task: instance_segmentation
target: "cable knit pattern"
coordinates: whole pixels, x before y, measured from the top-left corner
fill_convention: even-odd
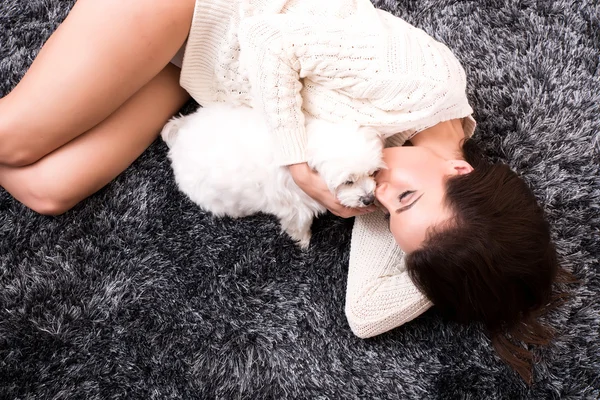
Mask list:
[[[181,85],[201,104],[224,102],[249,105],[264,110],[268,124],[278,144],[277,160],[282,165],[304,162],[306,141],[303,112],[330,121],[352,121],[364,126],[375,126],[385,138],[398,134],[402,143],[415,133],[445,120],[468,117],[472,112],[465,95],[466,82],[463,68],[448,48],[430,37],[425,32],[386,12],[377,9],[367,0],[198,0],[182,66]]]
[[[197,0],[195,14],[183,59],[181,85],[201,104],[220,102],[243,104],[262,109],[278,146],[277,159],[282,166],[305,161],[306,141],[303,112],[332,122],[353,121],[364,126],[374,126],[386,139],[386,146],[399,146],[415,134],[442,121],[462,118],[466,136],[472,135],[475,125],[466,96],[466,82],[463,68],[448,48],[419,29],[388,13],[374,8],[368,0]],[[410,280],[402,263],[402,253],[388,230],[385,218],[380,212],[356,218],[352,238],[346,305],[346,313],[351,328],[358,337],[371,337],[403,324],[427,310],[431,305]]]

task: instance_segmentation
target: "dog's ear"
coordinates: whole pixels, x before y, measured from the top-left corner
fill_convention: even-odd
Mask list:
[[[163,128],[161,132],[161,136],[164,141],[168,146],[168,147],[172,147],[176,139],[179,130],[183,124],[184,120],[185,119],[181,116],[171,118]]]

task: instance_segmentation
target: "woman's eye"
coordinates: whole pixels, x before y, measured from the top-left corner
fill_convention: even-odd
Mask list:
[[[415,191],[406,191],[399,195],[399,201],[401,202],[407,198],[411,195],[415,193]]]

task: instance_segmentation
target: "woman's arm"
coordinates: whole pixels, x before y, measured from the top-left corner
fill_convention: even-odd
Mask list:
[[[402,261],[403,253],[395,242],[387,226],[388,222],[383,213],[379,211],[356,217],[352,234],[350,259],[345,310],[350,327],[357,336],[364,338],[375,336],[399,326],[413,319],[427,310],[433,305],[417,288],[410,279]]]
[[[268,126],[274,136],[277,148],[277,162],[281,165],[291,165],[305,162],[306,136],[304,115],[301,109],[302,104],[300,74],[300,64],[294,53],[285,48],[288,27],[283,23],[289,19],[279,15],[249,17],[241,23],[238,35],[240,46],[240,62],[246,67],[252,88],[253,106],[264,112]]]
[[[252,89],[254,107],[263,111],[269,127],[275,138],[277,152],[276,156],[279,164],[288,166],[296,184],[311,197],[322,204],[335,215],[346,218],[372,211],[374,208],[354,209],[345,207],[333,196],[320,176],[307,165],[305,152],[306,146],[306,136],[304,116],[302,111],[301,78],[317,75],[331,67],[326,57],[315,57],[320,47],[309,45],[315,37],[307,36],[308,31],[320,39],[341,29],[329,26],[328,31],[318,35],[313,32],[317,26],[313,20],[300,20],[287,15],[274,14],[251,17],[242,22],[239,34],[241,61],[247,68]],[[313,49],[316,53],[307,54],[307,49]],[[299,41],[303,43],[297,47],[294,43]],[[330,51],[340,51],[338,48]]]

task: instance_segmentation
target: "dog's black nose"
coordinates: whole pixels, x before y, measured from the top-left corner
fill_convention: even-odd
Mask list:
[[[366,195],[359,198],[360,201],[366,206],[368,206],[374,203],[375,197],[373,193]]]

